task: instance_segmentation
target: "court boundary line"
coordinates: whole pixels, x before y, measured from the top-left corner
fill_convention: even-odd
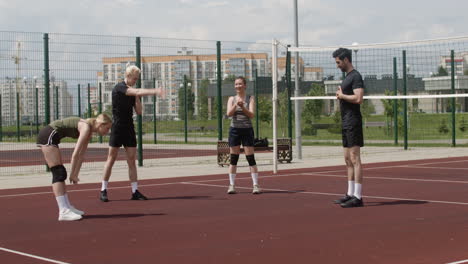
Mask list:
[[[31,254],[6,248],[0,247],[0,251],[1,250],[11,253],[28,257],[32,258],[49,262],[57,264],[72,264],[68,262],[64,262],[47,258]]]
[[[372,198],[388,200],[393,200],[414,201],[418,201],[434,203],[448,204],[461,205],[468,205],[468,202],[457,202],[449,201],[431,200],[421,199],[403,198],[391,197],[375,196],[363,195],[362,197],[368,198]],[[288,193],[292,192],[296,193],[311,194],[331,196],[341,196],[344,194],[340,194],[321,192],[299,191],[295,191],[279,189],[263,188],[261,189],[263,190],[274,191],[278,191]],[[217,185],[205,184],[188,182],[184,182],[181,184],[196,185],[214,187],[220,187],[224,188],[227,186],[221,185]],[[251,189],[251,187],[240,187],[236,186],[236,188],[241,189]]]
[[[445,263],[448,264],[455,264],[468,263],[468,259],[464,259],[466,260],[454,261],[456,262]]]

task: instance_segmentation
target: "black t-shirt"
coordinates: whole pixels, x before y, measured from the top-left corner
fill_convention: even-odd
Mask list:
[[[340,106],[342,121],[342,128],[347,129],[352,128],[358,126],[362,126],[362,118],[360,110],[360,105],[351,103],[344,100],[340,100]],[[347,74],[341,85],[342,90],[343,94],[348,95],[354,95],[354,89],[365,88],[362,77],[357,70],[353,69],[352,71]]]
[[[121,82],[116,85],[112,91],[112,103],[113,125],[118,126],[133,127],[133,108],[135,105],[135,96],[126,96],[126,92],[128,88],[125,82]]]

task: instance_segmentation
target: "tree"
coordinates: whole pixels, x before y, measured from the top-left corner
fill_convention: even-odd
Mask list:
[[[384,114],[386,117],[387,126],[392,126],[390,125],[394,123],[394,100],[388,99],[381,99],[381,101],[384,107]],[[403,107],[403,101],[401,100],[397,100],[397,105],[396,110],[397,114],[401,112]],[[403,124],[402,118],[401,115],[398,115],[398,121],[399,131],[403,133],[403,128],[401,124]],[[386,89],[385,94],[386,95],[393,95],[393,93],[387,90]]]
[[[194,95],[191,88],[187,85],[187,116],[188,120],[193,119],[194,107]],[[184,121],[185,101],[185,94],[184,87],[180,87],[178,94],[179,108],[178,114],[180,119]]]
[[[305,133],[314,135],[316,132],[314,128],[313,129],[313,124],[318,120],[319,120],[323,111],[324,101],[322,100],[307,100],[304,104],[302,115],[302,119],[305,123],[303,132]],[[312,84],[312,88],[307,94],[307,96],[325,96],[325,86],[322,84]]]
[[[439,66],[437,75],[435,76],[448,76],[448,72],[443,66]]]
[[[361,113],[362,115],[365,120],[373,113],[375,113],[375,108],[373,104],[370,100],[364,100],[361,106]]]
[[[198,91],[198,119],[203,120],[207,120],[208,118],[208,101],[207,92],[210,81],[207,79],[203,79],[200,84],[200,87]]]
[[[464,71],[464,75],[468,75],[468,69],[465,69]]]
[[[260,122],[265,122],[269,124],[271,124],[272,118],[272,101],[270,97],[263,96],[259,96],[258,100],[257,111],[257,115]]]

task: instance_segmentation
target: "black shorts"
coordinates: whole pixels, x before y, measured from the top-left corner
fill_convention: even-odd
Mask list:
[[[254,146],[254,132],[253,128],[238,128],[230,127],[229,132],[229,145],[230,147],[239,146],[242,144],[242,146],[246,147],[247,146]]]
[[[136,147],[136,139],[135,130],[133,126],[121,127],[112,126],[111,133],[110,132],[109,146],[112,147],[122,147],[120,146],[129,147]]]
[[[58,146],[60,143],[61,138],[57,131],[52,128],[50,125],[43,127],[39,132],[36,143],[38,147],[45,146],[53,146],[58,148]]]
[[[364,145],[362,126],[359,126],[361,125],[350,128],[342,129],[342,137],[343,147],[348,148],[355,146],[358,146],[363,147]]]

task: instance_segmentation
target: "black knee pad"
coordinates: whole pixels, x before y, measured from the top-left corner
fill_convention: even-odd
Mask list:
[[[255,158],[253,153],[252,155],[246,155],[246,158],[249,164],[249,166],[255,166],[256,164]]]
[[[52,173],[52,183],[60,182],[64,182],[67,178],[67,173],[66,168],[62,165],[58,165],[51,168],[50,169]]]
[[[236,166],[238,162],[239,158],[239,154],[230,154],[230,164]]]

